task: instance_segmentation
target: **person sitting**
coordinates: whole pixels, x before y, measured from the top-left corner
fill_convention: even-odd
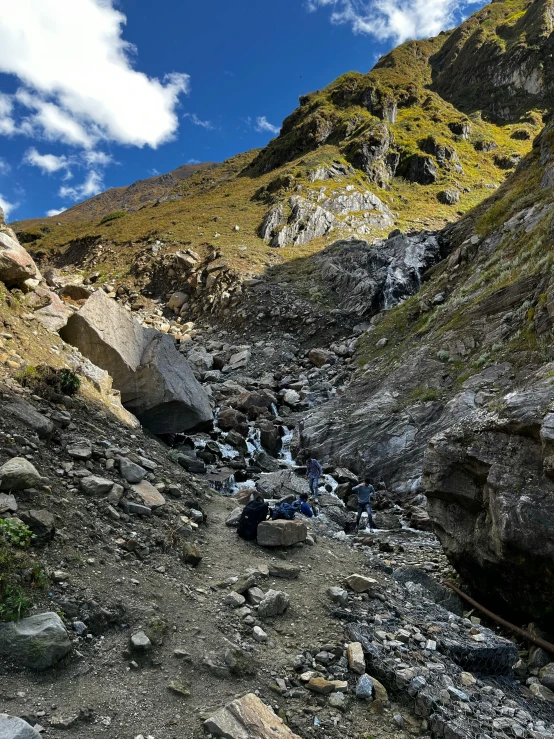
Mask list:
[[[310,518],[314,516],[314,512],[308,502],[309,494],[304,492],[300,493],[295,503],[295,505],[300,513]]]

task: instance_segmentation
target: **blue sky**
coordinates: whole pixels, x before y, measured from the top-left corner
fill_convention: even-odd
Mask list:
[[[431,36],[484,5],[484,0],[299,0],[213,0],[200,3],[189,0],[118,0],[0,0],[0,141],[0,199],[11,220],[35,217],[66,208],[100,191],[168,171],[188,161],[220,161],[239,152],[265,145],[276,133],[283,119],[296,107],[299,95],[322,87],[347,70],[369,71],[379,56],[406,38]]]

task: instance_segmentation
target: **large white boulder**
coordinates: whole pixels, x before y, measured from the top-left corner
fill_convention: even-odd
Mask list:
[[[185,358],[178,352],[172,338],[152,328],[145,328],[102,291],[98,290],[89,298],[81,309],[71,317],[60,333],[63,339],[79,349],[82,354],[111,375],[114,387],[120,391],[122,404],[155,434],[180,433],[212,419],[212,412],[208,396],[196,379]]]
[[[34,261],[27,251],[11,236],[5,231],[0,230],[0,281],[10,287],[22,287],[27,280],[41,280],[41,275]]]

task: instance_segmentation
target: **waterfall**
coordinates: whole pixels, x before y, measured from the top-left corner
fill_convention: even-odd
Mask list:
[[[287,464],[291,466],[295,466],[295,462],[292,456],[291,447],[293,436],[293,430],[287,428],[282,438],[282,446],[281,451],[279,455],[279,459],[283,461]]]
[[[263,450],[260,439],[260,429],[250,427],[247,439],[247,445],[249,454],[252,455]]]

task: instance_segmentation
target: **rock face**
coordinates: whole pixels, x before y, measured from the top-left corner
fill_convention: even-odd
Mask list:
[[[361,234],[370,233],[373,228],[390,228],[394,222],[392,214],[386,205],[375,195],[368,191],[348,191],[334,193],[322,202],[312,202],[305,197],[293,196],[285,203],[280,203],[269,211],[261,227],[261,236],[267,242],[276,247],[282,247],[290,244],[301,245],[337,229],[355,231]],[[340,219],[347,215],[346,222]],[[350,213],[363,214],[354,216]]]
[[[54,665],[67,655],[71,649],[71,642],[62,621],[56,613],[48,612],[23,619],[17,622],[0,623],[0,655],[8,660],[35,670],[42,671]]]
[[[257,541],[259,545],[269,547],[292,546],[298,543],[305,541],[307,536],[307,529],[306,524],[301,521],[295,520],[290,521],[284,520],[277,520],[275,521],[265,521],[259,524],[257,535]]]
[[[551,413],[542,417],[545,394],[529,392],[513,396],[500,421],[494,417],[470,417],[461,425],[441,434],[433,439],[425,456],[423,485],[428,498],[428,511],[436,532],[450,561],[486,605],[528,620],[552,619],[554,588],[552,565],[554,561],[554,487],[551,461],[554,444]],[[540,573],[540,588],[532,573]]]
[[[438,233],[421,232],[409,236],[399,233],[385,240],[377,240],[370,245],[364,241],[339,241],[320,253],[317,258],[320,276],[340,298],[340,308],[348,313],[359,316],[372,315],[381,310],[390,308],[417,292],[421,285],[421,279],[424,272],[439,261],[445,253]]]
[[[0,714],[0,739],[39,739],[40,734],[36,731],[25,721],[23,719],[5,714]]]
[[[254,694],[250,693],[240,699],[235,700],[228,704],[203,723],[207,733],[226,739],[301,739],[298,735],[294,734],[273,711],[269,708]]]
[[[63,339],[78,348],[85,356],[112,376],[114,387],[120,390],[124,406],[137,416],[142,423],[154,433],[180,433],[212,419],[212,412],[207,395],[195,378],[185,358],[177,351],[171,338],[153,329],[145,329],[122,308],[106,296],[102,290],[97,290],[86,302],[79,312],[73,315],[61,333]]]

